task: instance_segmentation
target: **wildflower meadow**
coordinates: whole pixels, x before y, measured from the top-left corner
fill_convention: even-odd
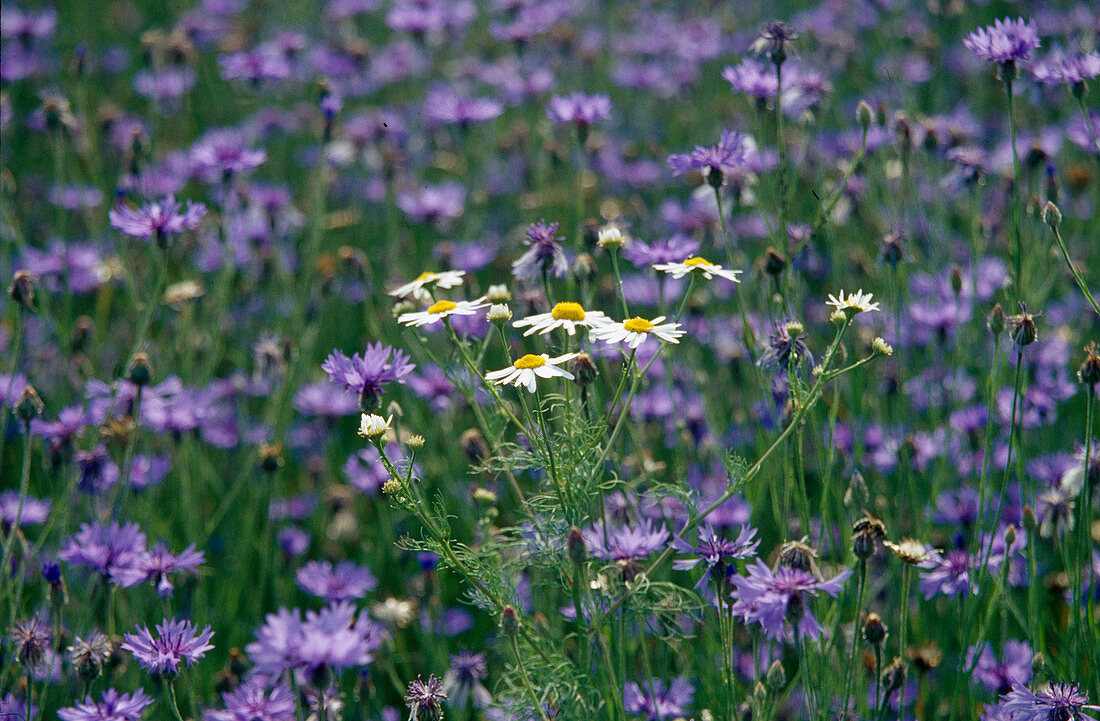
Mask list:
[[[1100,140],[1100,7],[1092,0],[620,0],[4,0],[0,9],[0,712],[0,721],[1074,721],[1100,720]]]

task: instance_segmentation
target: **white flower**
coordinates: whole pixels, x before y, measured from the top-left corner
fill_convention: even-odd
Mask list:
[[[662,341],[677,343],[685,331],[680,330],[680,323],[662,323],[666,316],[660,316],[651,320],[635,317],[622,322],[609,322],[590,331],[591,336],[611,344],[623,342],[632,349],[637,349],[651,334]]]
[[[384,418],[376,414],[369,414],[363,413],[361,416],[360,426],[358,430],[358,436],[369,438],[376,438],[384,434],[390,427],[392,420],[392,415],[388,418]]]
[[[862,288],[854,293],[849,294],[846,299],[844,291],[840,291],[839,296],[829,295],[829,300],[827,304],[846,314],[849,318],[861,312],[879,311],[879,303],[872,303],[872,293],[863,294]]]
[[[536,377],[546,378],[561,377],[571,380],[575,377],[570,372],[558,367],[559,364],[566,362],[576,357],[577,353],[568,353],[557,357],[551,358],[546,354],[537,355],[529,354],[517,359],[511,366],[485,374],[487,379],[498,385],[510,384],[516,387],[523,386],[530,392],[535,392],[536,386]]]
[[[592,329],[608,323],[609,319],[600,311],[585,311],[579,303],[571,302],[558,302],[549,313],[538,314],[516,321],[513,325],[517,328],[531,326],[524,334],[525,337],[537,333],[544,335],[560,328],[564,328],[570,337],[574,335],[578,326]]]
[[[701,274],[707,280],[711,280],[715,275],[737,283],[741,282],[738,276],[743,272],[739,270],[728,270],[719,265],[709,262],[702,258],[694,256],[678,263],[655,264],[653,269],[670,274],[675,280],[694,272]]]
[[[617,226],[607,226],[598,230],[597,243],[600,247],[613,249],[621,247],[624,243],[625,239]]]
[[[448,289],[461,285],[465,271],[459,270],[452,270],[439,272],[425,272],[412,281],[392,290],[388,295],[399,298],[404,298],[411,295],[417,300],[425,302],[432,298],[425,288],[432,285],[440,289]]]
[[[486,299],[482,297],[472,301],[454,301],[444,300],[438,301],[423,311],[403,313],[398,318],[399,323],[413,327],[418,327],[435,323],[451,315],[474,315],[478,310],[487,306]]]

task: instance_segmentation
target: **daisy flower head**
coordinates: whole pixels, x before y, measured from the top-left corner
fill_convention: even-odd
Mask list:
[[[574,378],[573,374],[558,366],[576,357],[578,353],[568,353],[563,355],[552,358],[545,354],[538,355],[528,354],[519,358],[510,366],[486,374],[486,379],[491,381],[498,385],[512,385],[516,387],[524,386],[529,392],[536,392],[536,378],[547,378],[560,377],[570,380]]]
[[[830,294],[827,304],[834,307],[849,319],[860,313],[880,310],[878,302],[872,302],[872,293],[865,293],[860,289],[853,293],[849,293],[846,298],[844,290],[840,291],[838,297]]]
[[[691,256],[683,261],[657,264],[653,266],[655,270],[669,274],[675,279],[679,279],[689,274],[694,273],[702,275],[704,279],[711,280],[715,275],[740,284],[739,276],[742,271],[725,269],[720,265],[712,263],[698,256]]]
[[[514,326],[518,328],[528,327],[524,333],[525,337],[536,333],[543,335],[563,327],[570,336],[575,335],[577,326],[591,329],[601,326],[609,322],[607,316],[599,311],[587,311],[577,302],[563,301],[556,304],[550,312],[533,315],[514,322]]]
[[[393,418],[392,414],[389,418],[384,418],[380,415],[363,413],[358,431],[359,436],[372,439],[380,438],[389,428]]]
[[[399,323],[412,327],[419,327],[433,324],[452,315],[470,316],[488,305],[483,296],[473,301],[459,300],[460,301],[441,300],[434,303],[423,311],[403,313],[398,318]]]
[[[685,333],[678,323],[664,323],[666,316],[659,316],[651,320],[639,317],[635,317],[621,322],[609,322],[596,328],[591,329],[590,333],[592,337],[611,344],[624,343],[633,350],[638,348],[648,337],[653,336],[664,342],[679,343],[679,338]]]
[[[421,302],[427,302],[432,299],[428,288],[449,289],[461,285],[465,272],[461,270],[450,270],[438,272],[424,272],[411,281],[400,286],[389,292],[390,297],[403,298],[411,296]]]

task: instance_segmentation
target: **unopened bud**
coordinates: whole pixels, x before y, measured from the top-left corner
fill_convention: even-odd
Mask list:
[[[44,403],[35,389],[28,384],[24,389],[15,407],[15,413],[18,418],[27,423],[41,415],[44,409]]]
[[[1048,200],[1042,211],[1042,220],[1053,229],[1057,229],[1060,224],[1062,219],[1062,215],[1058,207],[1052,202]]]
[[[864,640],[868,643],[875,646],[882,644],[885,640],[887,635],[887,629],[885,624],[879,614],[871,612],[867,614],[862,624],[861,633]]]
[[[1079,368],[1077,374],[1080,382],[1090,386],[1094,386],[1100,383],[1100,353],[1096,342],[1091,342],[1084,348],[1086,356]]]
[[[141,387],[148,385],[151,381],[153,376],[153,370],[147,354],[140,352],[134,355],[127,368],[126,375],[126,379],[135,385]]]
[[[776,248],[769,247],[766,252],[764,265],[764,269],[767,274],[773,277],[777,277],[782,273],[786,266],[786,261]]]
[[[950,277],[950,283],[952,290],[956,297],[958,297],[962,290],[963,280],[961,268],[957,265],[954,265],[951,270]]]
[[[860,100],[857,106],[856,115],[857,122],[863,131],[866,132],[871,124],[873,117],[873,112],[869,104],[864,100]]]
[[[415,434],[407,439],[406,444],[410,450],[417,451],[423,448],[427,440],[421,434]]]
[[[28,271],[17,271],[14,275],[9,290],[9,296],[18,304],[29,310],[34,310],[33,304],[35,291],[36,276]]]
[[[577,354],[569,363],[569,370],[574,374],[576,384],[583,388],[590,385],[597,377],[597,369],[590,355],[582,351]]]
[[[574,526],[568,530],[566,542],[567,552],[570,559],[575,565],[580,566],[584,564],[587,560],[588,554],[587,547],[582,533],[578,527]]]
[[[498,303],[491,306],[487,313],[487,320],[492,323],[506,323],[513,317],[513,313],[507,305]]]
[[[894,352],[894,348],[881,337],[875,337],[872,342],[872,349],[876,354],[886,356],[892,356]]]
[[[895,691],[901,688],[905,681],[907,674],[905,666],[900,657],[895,657],[893,661],[883,670],[880,681],[884,692],[888,698]]]
[[[775,660],[769,667],[766,674],[765,679],[767,687],[774,693],[780,691],[786,684],[787,680],[785,670],[782,664],[779,660]]]
[[[512,294],[505,284],[498,284],[496,285],[490,285],[486,292],[485,297],[490,303],[497,304],[506,303],[511,300]]]
[[[263,443],[259,449],[259,466],[262,471],[269,474],[273,473],[279,469],[284,464],[281,445]]]
[[[997,336],[1004,331],[1006,323],[1006,318],[1003,309],[998,302],[990,312],[987,323],[987,327],[994,336]]]
[[[506,637],[513,638],[518,634],[520,623],[517,611],[512,605],[506,605],[501,613],[500,624],[501,631]]]
[[[626,242],[619,228],[612,226],[607,226],[599,230],[597,243],[599,247],[614,250],[619,248]]]

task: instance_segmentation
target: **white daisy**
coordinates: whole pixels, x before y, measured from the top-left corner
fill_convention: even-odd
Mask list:
[[[738,276],[743,272],[739,270],[728,270],[719,265],[712,263],[700,257],[692,256],[679,263],[667,263],[653,265],[654,269],[670,274],[675,280],[694,272],[701,274],[707,280],[711,280],[715,275],[737,283],[741,282]]]
[[[486,299],[482,297],[472,301],[462,300],[458,301],[442,300],[438,301],[423,311],[403,313],[398,318],[399,323],[413,327],[418,327],[435,323],[451,315],[473,315],[480,309],[487,306]]]
[[[537,314],[514,322],[514,326],[518,328],[531,326],[524,334],[525,337],[537,333],[544,335],[560,328],[564,328],[570,337],[574,335],[578,326],[591,329],[606,324],[609,320],[606,315],[599,311],[585,311],[579,303],[573,302],[558,302],[549,313]]]
[[[846,299],[844,291],[840,291],[839,297],[830,294],[827,305],[834,306],[837,310],[845,313],[849,318],[861,312],[879,311],[879,303],[872,303],[872,294],[868,293],[864,294],[861,288],[854,293],[849,294]]]
[[[561,377],[571,380],[575,377],[568,371],[557,366],[576,357],[578,353],[568,353],[551,359],[547,354],[535,355],[531,354],[525,355],[518,359],[509,367],[487,373],[485,378],[499,385],[509,384],[518,388],[522,385],[530,392],[536,392],[536,377],[544,378]]]
[[[665,316],[660,316],[651,320],[639,317],[635,317],[622,322],[611,322],[590,330],[591,337],[603,340],[609,344],[624,343],[632,349],[637,349],[651,334],[660,340],[672,343],[678,343],[681,336],[685,333],[678,323],[663,323]]]
[[[384,434],[390,427],[392,420],[392,415],[388,418],[384,418],[380,415],[362,413],[358,435],[368,438],[375,438]]]
[[[412,281],[401,286],[388,293],[392,297],[403,298],[411,295],[417,300],[425,302],[432,298],[425,288],[432,286],[441,289],[448,289],[461,285],[465,272],[461,270],[451,270],[439,272],[425,272]]]

